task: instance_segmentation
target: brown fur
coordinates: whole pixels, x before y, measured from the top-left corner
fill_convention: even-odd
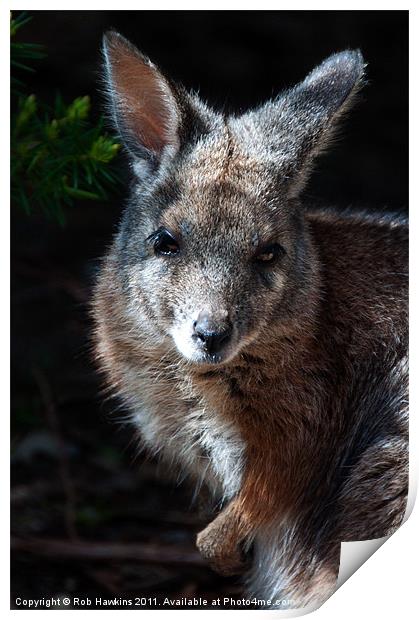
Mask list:
[[[398,274],[404,270],[402,254],[391,247],[386,251],[382,243],[383,235],[389,234],[386,224],[361,223],[355,218],[340,218],[335,215],[316,213],[307,215],[307,225],[311,230],[323,268],[317,275],[316,286],[296,319],[275,332],[270,331],[251,346],[233,363],[218,369],[196,369],[180,364],[176,373],[144,388],[157,404],[156,409],[164,417],[168,392],[175,403],[178,390],[180,417],[185,402],[201,399],[239,426],[246,445],[246,470],[240,493],[234,501],[234,510],[228,509],[228,518],[236,521],[233,536],[237,545],[273,519],[293,512],[300,516],[317,496],[319,503],[328,493],[333,463],[342,456],[354,419],[342,419],[341,403],[353,385],[353,361],[364,362],[373,350],[378,355],[387,348],[394,349],[406,319],[406,307],[400,304]],[[330,563],[339,551],[339,541],[378,537],[393,531],[400,523],[405,508],[407,477],[407,453],[402,439],[385,452],[371,449],[354,468],[341,494],[343,509],[342,519],[329,552]],[[116,276],[112,271],[112,259],[108,259],[96,297],[96,313],[102,318],[98,334],[99,351],[114,386],[126,384],[125,367],[130,362],[141,367],[159,368],[167,350],[144,351],[141,344],[120,333],[124,318],[118,315],[119,298]],[[232,550],[231,536],[225,536],[225,521],[216,521],[210,526],[205,543],[198,539],[205,554],[224,573],[235,572],[241,561],[241,554]],[[389,477],[388,500],[383,510],[383,489],[376,486],[378,473]],[[317,485],[316,492],[308,492],[312,485]],[[339,259],[350,254],[352,260]]]
[[[268,152],[255,147],[257,134],[274,115],[274,103],[260,116],[221,120],[204,107],[199,110],[201,122],[213,123],[188,147],[182,147],[182,137],[192,134],[200,104],[169,85],[151,64],[147,64],[147,89],[171,92],[157,105],[154,97],[147,111],[154,117],[148,138],[140,136],[141,147],[152,151],[160,116],[184,119],[177,131],[181,151],[172,161],[164,163],[161,140],[150,157],[159,159],[159,179],[150,190],[134,190],[131,205],[100,273],[93,305],[97,357],[111,387],[123,399],[147,447],[209,487],[215,498],[222,498],[226,507],[198,537],[199,549],[221,572],[231,574],[247,566],[242,555],[254,544],[259,558],[251,568],[250,589],[294,597],[296,606],[322,600],[332,591],[338,572],[340,541],[385,536],[401,523],[407,492],[406,348],[407,344],[407,229],[398,218],[374,216],[358,212],[339,213],[332,210],[303,210],[296,197],[310,162],[309,144],[316,144],[328,125],[311,99],[316,73],[285,97],[302,97],[301,110],[306,132],[308,115],[314,108],[311,140],[299,147],[299,130],[292,115],[293,156],[302,158],[293,162],[280,152],[274,164],[288,173],[279,177]],[[204,308],[215,317],[228,315],[234,324],[235,340],[221,363],[196,363],[180,352],[173,339],[173,326],[185,326],[196,309]],[[144,239],[160,226],[182,239],[179,258],[156,258]],[[130,59],[128,79],[119,80],[131,94],[134,64],[147,62],[119,39],[112,39],[108,52],[114,85],[118,90],[121,46]],[[255,249],[279,239],[285,250],[280,266],[255,275],[251,256]],[[130,99],[129,123],[144,126],[144,106],[138,112]],[[346,56],[335,60],[333,89],[343,68],[347,74]],[[287,106],[280,101],[278,127],[287,127]],[[258,568],[272,551],[277,567]],[[150,175],[143,165],[133,164],[139,175]],[[339,106],[346,108],[347,102],[339,93]],[[167,155],[174,144],[172,127]],[[166,111],[176,99],[176,113]]]

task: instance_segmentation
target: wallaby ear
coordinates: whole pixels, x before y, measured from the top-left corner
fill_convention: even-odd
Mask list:
[[[365,68],[365,63],[360,50],[348,50],[330,56],[311,72],[304,80],[288,93],[289,103],[297,108],[302,114],[311,117],[315,115],[323,116],[323,122],[334,119],[338,114],[343,112],[350,102],[353,96],[361,86]]]
[[[277,99],[242,117],[245,124],[253,126],[251,132],[255,138],[255,129],[271,159],[285,179],[289,180],[290,188],[299,191],[310,169],[310,164],[316,155],[326,147],[337,125],[337,121],[349,107],[355,95],[362,85],[365,65],[361,52],[349,50],[331,55],[317,67],[300,83],[280,95]]]
[[[179,147],[179,135],[180,113],[175,96],[169,83],[155,65],[127,40],[116,32],[109,32],[104,36],[103,47],[105,74],[112,115],[117,129],[128,150],[136,157],[144,159],[155,166],[159,163],[165,154],[176,152]]]

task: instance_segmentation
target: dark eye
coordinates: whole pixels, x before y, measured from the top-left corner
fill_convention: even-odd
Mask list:
[[[168,230],[164,229],[159,229],[155,234],[151,236],[151,240],[153,240],[153,244],[154,250],[157,255],[173,256],[179,253],[179,244],[173,235]]]
[[[275,243],[264,247],[260,249],[258,253],[255,255],[254,260],[258,263],[262,265],[267,265],[271,264],[275,262],[285,254],[284,248],[278,243]]]

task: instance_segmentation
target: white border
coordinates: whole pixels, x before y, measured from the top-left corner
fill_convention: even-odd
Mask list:
[[[415,554],[418,548],[419,512],[416,508],[407,522],[315,613],[315,618],[344,620],[356,616],[388,619],[396,617],[409,619],[417,616],[417,564]],[[308,2],[277,2],[260,0],[256,3],[222,0],[174,2],[155,0],[151,2],[119,0],[115,10],[144,10],[148,9],[171,10],[199,9],[206,10],[232,9],[247,10],[404,10],[410,9],[411,33],[411,98],[411,197],[410,202],[413,206],[411,220],[414,241],[411,245],[411,350],[415,354],[415,346],[419,345],[416,317],[417,276],[419,264],[418,256],[416,200],[417,192],[416,178],[418,174],[417,159],[415,152],[418,125],[414,109],[417,105],[417,79],[414,74],[418,66],[417,43],[418,33],[416,12],[410,3],[392,3],[387,1],[342,3],[337,8],[335,2],[320,2],[313,6]],[[9,142],[8,120],[10,115],[8,91],[9,77],[9,10],[57,10],[57,4],[51,0],[26,0],[23,7],[14,1],[0,4],[0,43],[3,48],[0,56],[2,83],[6,85],[0,98],[1,111],[2,181],[3,208],[1,233],[3,237],[0,247],[2,262],[2,291],[9,291],[9,156],[7,146]],[[9,340],[9,306],[4,293],[0,326],[4,353],[2,360],[1,376],[3,384],[4,414],[3,423],[6,427],[0,438],[6,443],[1,453],[3,461],[0,470],[1,480],[7,497],[9,485],[9,420],[9,353],[6,344]],[[417,382],[418,376],[416,359],[413,354],[411,369],[411,416],[410,420],[411,438],[410,460],[411,464],[411,492],[416,488],[418,459]],[[280,616],[280,612],[271,611],[169,611],[142,611],[142,615],[153,618],[166,617],[168,613],[180,620],[188,616],[192,619],[207,617],[210,612],[226,619],[246,615],[250,618]],[[0,591],[1,609],[11,614],[20,612],[9,611],[9,514],[3,510],[1,514],[1,528],[4,547],[2,555]],[[60,4],[59,10],[103,10],[112,8],[98,1],[91,2],[74,0]],[[82,611],[67,611],[71,614],[102,614],[102,610]],[[125,611],[113,611],[112,617],[118,616]],[[51,611],[47,613],[52,620],[56,612]],[[43,610],[31,613],[43,614]],[[389,41],[389,50],[393,42]]]

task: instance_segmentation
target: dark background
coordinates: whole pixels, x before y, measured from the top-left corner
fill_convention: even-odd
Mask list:
[[[98,262],[116,229],[126,191],[125,184],[107,203],[80,203],[68,211],[65,228],[38,215],[24,216],[12,204],[12,510],[12,598],[75,595],[108,598],[115,596],[241,596],[237,579],[220,579],[203,565],[194,550],[194,536],[206,521],[192,505],[188,485],[175,485],[164,468],[136,453],[131,430],[116,423],[121,414],[112,415],[112,405],[104,403],[89,352],[88,302]],[[236,112],[258,104],[301,79],[328,54],[347,48],[361,48],[368,65],[368,85],[344,125],[339,143],[321,161],[305,193],[308,201],[407,212],[408,13],[404,11],[263,12],[37,11],[20,35],[23,40],[45,45],[49,56],[36,63],[37,73],[24,77],[31,93],[51,103],[58,89],[68,101],[79,95],[91,94],[95,114],[100,114],[100,45],[102,33],[112,27],[122,32],[167,73],[200,93],[209,103]],[[102,560],[92,556],[100,552]]]

